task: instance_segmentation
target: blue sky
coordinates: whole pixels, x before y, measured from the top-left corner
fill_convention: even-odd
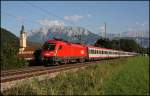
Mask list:
[[[27,31],[29,31],[32,29],[37,29],[47,24],[55,22],[56,24],[59,23],[63,24],[66,26],[80,26],[85,28],[93,32],[93,33],[100,34],[103,28],[104,22],[106,22],[107,26],[107,32],[110,33],[116,33],[128,31],[149,31],[149,2],[147,1],[68,1],[35,1],[1,1],[1,26],[12,32],[16,35],[19,36],[19,32],[21,27],[21,24],[24,24]]]

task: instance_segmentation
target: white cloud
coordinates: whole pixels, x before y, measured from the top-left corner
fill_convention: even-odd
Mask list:
[[[148,24],[147,22],[144,22],[140,25],[143,26],[143,27]]]
[[[42,20],[37,20],[37,22],[44,26],[50,27],[57,26],[63,27],[65,25],[64,22],[57,20],[52,20],[44,19]]]
[[[136,22],[136,25],[140,24],[138,23],[140,22]]]
[[[145,26],[144,22],[143,24],[140,25]]]
[[[132,28],[128,28],[128,31],[133,31],[133,29]]]
[[[91,14],[89,14],[86,16],[91,17]]]
[[[84,16],[78,15],[74,15],[70,16],[65,16],[64,19],[67,20],[76,22],[84,18]]]
[[[137,22],[134,24],[141,26],[145,27],[144,26],[148,23],[144,22],[143,23],[141,22],[142,23]]]
[[[23,22],[25,18],[26,17],[21,16],[18,16],[17,15],[16,20]]]

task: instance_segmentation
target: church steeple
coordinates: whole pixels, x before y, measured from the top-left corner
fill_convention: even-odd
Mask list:
[[[20,48],[24,48],[28,45],[26,45],[27,34],[24,29],[24,25],[21,26],[20,37]]]
[[[24,30],[24,25],[22,25],[21,29],[20,34],[23,34]]]

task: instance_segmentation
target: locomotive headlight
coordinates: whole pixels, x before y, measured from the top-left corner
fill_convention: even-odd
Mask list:
[[[81,54],[84,54],[84,50],[81,50]]]
[[[47,56],[51,55],[49,53],[45,53],[46,57]]]
[[[45,55],[49,55],[47,52]]]

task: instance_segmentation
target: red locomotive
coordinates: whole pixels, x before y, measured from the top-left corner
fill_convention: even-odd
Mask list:
[[[56,65],[65,63],[74,62],[82,62],[92,60],[97,60],[105,58],[114,58],[118,57],[133,56],[137,54],[138,53],[128,52],[120,51],[111,49],[95,47],[94,46],[90,46],[79,44],[69,42],[58,39],[53,39],[55,40],[49,40],[43,45],[42,52],[41,54],[43,63],[47,65],[48,64],[56,64]]]
[[[48,64],[52,63],[53,64],[65,63],[74,62],[84,62],[87,58],[88,57],[87,46],[73,43],[68,42],[57,39],[53,39],[55,40],[49,40],[43,45],[42,52],[42,59],[44,63]]]

